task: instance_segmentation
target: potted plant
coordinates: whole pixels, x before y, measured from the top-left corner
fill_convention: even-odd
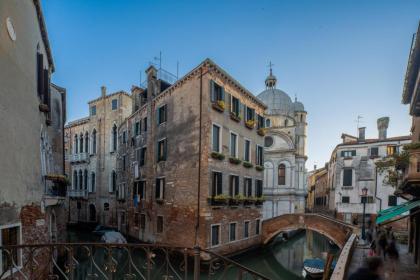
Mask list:
[[[266,132],[265,128],[260,128],[257,130],[257,134],[261,136],[265,136]]]
[[[255,198],[251,196],[248,196],[244,197],[244,205],[250,205],[254,204],[255,200]]]
[[[229,157],[229,162],[233,164],[236,164],[237,165],[241,163],[241,160],[238,158],[233,157]]]
[[[230,198],[230,197],[224,194],[221,194],[213,196],[208,199],[212,206],[213,205],[226,205]]]
[[[260,197],[256,197],[255,200],[255,205],[262,205],[265,200],[264,196],[258,196]]]
[[[221,153],[216,152],[212,152],[211,155],[211,157],[219,160],[223,160],[225,157],[225,155]]]
[[[263,171],[264,169],[264,167],[259,165],[256,165],[255,168],[257,171]]]
[[[250,129],[253,129],[255,125],[255,121],[253,119],[249,119],[251,120],[247,120],[245,123],[245,126]]]
[[[244,200],[244,196],[240,194],[236,195],[235,196],[230,198],[229,201],[229,205],[234,206],[240,205]]]
[[[234,112],[230,112],[230,116],[232,120],[239,122],[241,121],[241,119],[240,115]]]
[[[247,168],[252,168],[253,166],[253,164],[247,161],[244,161],[243,164],[244,167]]]
[[[212,107],[216,110],[222,112],[224,111],[225,107],[225,102],[222,100],[217,100],[217,101],[212,103]]]

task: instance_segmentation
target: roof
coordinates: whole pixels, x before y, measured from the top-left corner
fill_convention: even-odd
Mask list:
[[[388,142],[398,141],[411,140],[411,136],[407,135],[409,136],[403,136],[391,137],[384,139],[366,139],[362,142],[355,141],[351,141],[344,143],[339,144],[338,143],[337,148],[341,146],[358,145],[362,145],[375,143]]]
[[[130,97],[130,94],[122,90],[106,95],[105,98],[107,98],[117,95],[122,94],[127,96]],[[101,96],[97,98],[87,102],[89,103],[87,104],[90,104],[97,101],[101,100],[103,97]]]
[[[69,128],[75,126],[87,123],[90,119],[90,117],[86,117],[82,118],[72,121],[65,125],[65,128]]]
[[[420,63],[420,21],[417,29],[417,33],[413,34],[412,43],[410,49],[405,78],[404,81],[403,91],[402,98],[402,104],[409,104],[411,101],[417,76],[419,71]]]
[[[51,69],[53,73],[55,70],[54,62],[53,61],[52,54],[49,42],[48,37],[46,26],[43,15],[40,3],[40,0],[33,0],[37,14],[38,18],[38,22],[41,33],[41,36],[47,53],[47,57],[48,61],[51,66]]]

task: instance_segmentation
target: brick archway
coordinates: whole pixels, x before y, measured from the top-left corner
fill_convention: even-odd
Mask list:
[[[304,229],[315,231],[327,237],[331,240],[338,246],[342,248],[346,242],[351,233],[358,233],[358,228],[351,225],[327,216],[318,214],[287,214],[263,221],[262,226],[262,239],[264,244],[266,244],[272,240],[277,235],[282,232],[291,230]]]

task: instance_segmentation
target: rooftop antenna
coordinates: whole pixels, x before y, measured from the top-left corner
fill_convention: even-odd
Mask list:
[[[160,50],[159,54],[159,57],[154,57],[154,59],[155,61],[159,61],[159,71],[161,69],[162,59],[162,52]]]
[[[179,69],[179,61],[177,61],[177,71],[176,69],[177,73],[176,71],[176,77],[178,81]]]
[[[271,61],[270,61],[268,66],[270,70],[270,75],[272,75],[272,66],[274,66],[274,63],[273,65]]]
[[[359,115],[358,115],[356,120],[355,121],[357,124],[357,130],[356,135],[358,135],[359,127],[362,122],[362,120],[363,116]]]
[[[140,85],[139,83],[140,87],[142,83],[142,72],[140,69]]]

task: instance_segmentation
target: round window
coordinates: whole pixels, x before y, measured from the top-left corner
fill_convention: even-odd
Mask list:
[[[269,147],[273,145],[273,138],[270,136],[266,136],[264,140],[265,146],[265,147]]]

